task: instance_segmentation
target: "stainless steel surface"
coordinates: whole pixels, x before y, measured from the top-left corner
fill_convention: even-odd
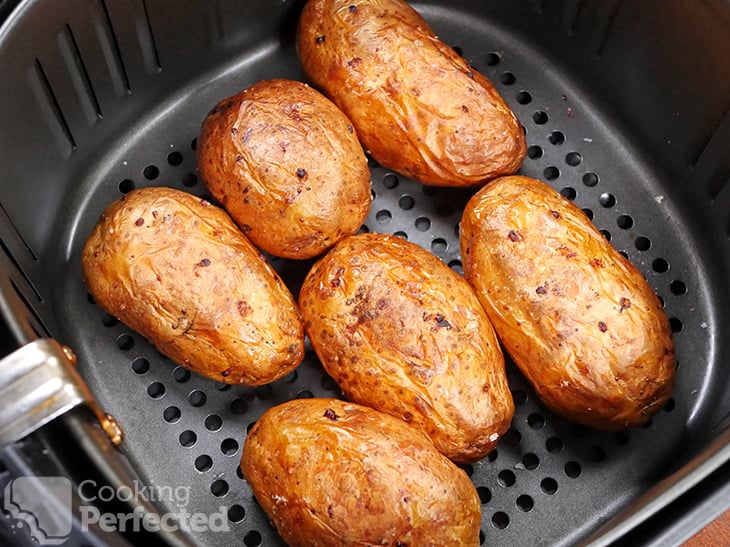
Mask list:
[[[113,418],[101,412],[92,394],[75,368],[76,359],[71,349],[51,339],[40,339],[26,345],[12,353],[0,361],[0,400],[3,404],[0,408],[0,448],[19,440],[38,429],[60,415],[81,404],[88,404],[94,413],[100,420],[103,428],[114,444],[120,444],[123,434]]]
[[[88,400],[92,397],[85,384],[64,352],[61,345],[51,339],[40,339],[17,350],[0,361],[0,399],[3,403],[0,409],[0,447],[16,441],[31,433],[61,414]]]

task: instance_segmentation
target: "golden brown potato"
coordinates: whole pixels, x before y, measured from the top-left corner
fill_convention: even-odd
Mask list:
[[[513,401],[507,384],[503,357],[493,329],[476,296],[468,283],[429,252],[397,237],[381,234],[364,234],[344,239],[310,271],[303,285],[299,300],[307,332],[314,348],[325,368],[350,399],[401,418],[424,432],[444,455],[457,462],[475,461],[487,454],[509,427],[514,411]]]
[[[477,184],[498,176],[514,173],[520,166],[526,154],[525,138],[520,123],[489,81],[434,35],[427,23],[409,5],[400,0],[309,0],[300,19],[298,35],[298,52],[306,75],[333,100],[351,119],[364,145],[381,164],[422,182],[442,186],[464,186]]]
[[[367,217],[371,201],[369,172],[366,159],[353,128],[346,116],[329,100],[305,84],[289,80],[277,79],[257,83],[239,94],[221,101],[205,120],[197,147],[200,172],[212,195],[220,201],[250,239],[263,250],[281,257],[300,259],[316,256],[344,237],[357,231]]]
[[[243,236],[225,212],[194,196],[168,188],[147,188],[131,192],[108,206],[83,248],[83,272],[89,289],[98,305],[144,336],[164,354],[195,372],[220,382],[236,384],[257,385],[274,381],[294,369],[303,359],[303,328],[301,318],[291,294],[255,247]]]
[[[299,399],[271,408],[256,422],[245,443],[241,465],[243,473],[257,499],[285,541],[292,547],[358,546],[373,545],[435,547],[477,546],[479,542],[480,508],[476,490],[466,474],[438,452],[426,437],[400,420],[366,407],[333,399]]]
[[[613,248],[578,208],[544,183],[525,177],[505,177],[492,182],[473,197],[466,207],[461,225],[461,244],[465,275],[475,288],[502,342],[542,399],[552,409],[579,423],[599,429],[616,430],[646,422],[667,400],[673,388],[675,368],[675,356],[668,322],[657,297],[636,268]]]

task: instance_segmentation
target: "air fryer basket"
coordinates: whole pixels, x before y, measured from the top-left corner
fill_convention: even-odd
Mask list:
[[[730,4],[722,0],[650,2],[611,0],[505,0],[445,2],[429,1],[414,3],[442,38],[491,79],[525,126],[529,150],[521,173],[547,181],[580,206],[614,245],[637,265],[663,300],[674,334],[679,364],[676,389],[667,406],[645,427],[616,434],[598,433],[573,424],[547,411],[512,363],[507,372],[517,408],[511,430],[488,457],[466,468],[483,502],[482,542],[503,545],[565,545],[584,541],[628,506],[631,514],[651,513],[648,503],[630,504],[664,477],[691,462],[706,471],[661,487],[679,494],[712,470],[701,466],[711,446],[724,450],[711,467],[723,463],[728,446],[721,438],[730,409],[730,354],[721,340],[730,338],[730,63]],[[258,388],[227,386],[198,377],[160,355],[148,342],[96,306],[82,282],[79,251],[100,213],[111,201],[134,188],[164,184],[203,196],[207,193],[196,172],[195,139],[205,114],[216,101],[262,79],[276,77],[303,79],[292,40],[301,3],[288,0],[181,2],[169,0],[26,0],[14,11],[0,32],[0,149],[3,153],[0,221],[4,319],[18,344],[37,336],[51,336],[75,349],[79,370],[103,408],[115,416],[127,435],[120,450],[147,484],[193,487],[188,512],[228,511],[231,532],[193,535],[199,545],[280,545],[237,468],[247,430],[268,407],[292,398],[341,395],[310,349],[300,368],[279,382]],[[371,161],[373,208],[362,230],[395,233],[432,251],[453,269],[461,273],[458,239],[460,213],[473,190],[441,189],[420,185]],[[310,263],[271,259],[295,295]]]

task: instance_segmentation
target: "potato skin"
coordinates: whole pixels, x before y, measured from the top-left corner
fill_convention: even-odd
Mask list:
[[[515,410],[506,379],[503,357],[493,329],[471,286],[427,250],[396,237],[383,234],[362,234],[345,239],[312,268],[303,285],[299,300],[307,332],[314,348],[325,368],[349,399],[401,418],[424,432],[444,455],[457,462],[470,462],[485,456],[507,430]]]
[[[544,402],[552,409],[575,421],[596,429],[617,430],[644,423],[665,404],[673,388],[676,363],[669,324],[656,295],[637,269],[611,246],[580,209],[543,182],[525,177],[504,177],[491,183],[476,194],[467,205],[461,224],[461,244],[466,278],[475,288],[503,344]]]
[[[401,0],[309,0],[301,15],[298,32],[298,52],[307,77],[337,104],[353,122],[364,145],[379,163],[422,182],[442,186],[469,186],[517,171],[526,155],[526,144],[521,124],[486,77],[477,72],[448,46],[439,40],[418,13]]]
[[[256,422],[244,445],[241,468],[258,501],[286,542],[292,547],[357,546],[375,545],[442,546],[477,546],[479,537],[480,507],[476,490],[466,474],[438,452],[426,437],[400,420],[366,407],[333,399],[298,399],[271,408]]]
[[[263,250],[284,258],[303,259],[318,255],[344,237],[355,233],[365,221],[371,205],[370,176],[366,159],[353,128],[346,116],[329,100],[306,84],[289,80],[277,79],[259,82],[237,95],[223,100],[213,109],[204,122],[197,146],[199,170],[211,194],[220,201],[250,239]]]
[[[294,369],[303,360],[303,325],[293,297],[265,260],[222,210],[199,198],[173,189],[159,187],[134,190],[108,207],[86,242],[82,256],[83,273],[89,289],[98,305],[144,336],[164,354],[197,373],[220,382],[235,384],[258,385],[274,381]]]

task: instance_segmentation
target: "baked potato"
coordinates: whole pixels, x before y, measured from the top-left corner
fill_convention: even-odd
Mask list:
[[[438,452],[426,437],[400,420],[366,407],[333,399],[299,399],[269,409],[252,428],[244,445],[241,469],[256,498],[288,545],[307,547],[374,545],[434,547],[459,546],[475,546],[479,544],[480,506],[476,490],[466,474]]]
[[[339,240],[356,232],[367,217],[371,205],[370,176],[366,159],[352,124],[332,102],[306,84],[289,80],[277,79],[259,82],[235,96],[223,100],[213,109],[204,122],[197,146],[199,171],[212,195],[220,201],[250,239],[260,248],[274,255],[294,259],[309,258],[320,254]]]
[[[177,190],[159,187],[134,190],[109,206],[87,240],[82,255],[83,272],[89,290],[98,305],[147,338],[160,352],[197,373],[220,382],[235,384],[256,385],[272,382],[290,372],[302,361],[304,353],[303,325],[293,297],[266,260],[238,229],[227,214],[207,201]]]
[[[547,406],[573,420],[595,429],[618,430],[647,422],[666,402],[673,388],[676,362],[669,324],[658,298],[639,271],[609,244],[582,211],[545,183],[525,177],[505,177],[494,181],[474,195],[465,209],[461,225],[461,244],[465,276],[474,287],[503,344]]]
[[[507,430],[514,412],[514,406],[507,383],[503,356],[493,329],[474,292],[465,280],[423,248],[394,236],[382,234],[362,234],[345,239],[316,264],[305,279],[299,299],[307,333],[324,367],[349,399],[399,417],[426,434],[440,452],[456,462],[470,462],[485,456]]]
[[[297,42],[301,63],[308,78],[337,104],[352,121],[363,144],[380,164],[424,183],[443,186],[463,186],[474,185],[518,170],[526,154],[524,133],[519,121],[488,80],[439,39],[420,15],[402,0],[308,0],[300,19]]]

